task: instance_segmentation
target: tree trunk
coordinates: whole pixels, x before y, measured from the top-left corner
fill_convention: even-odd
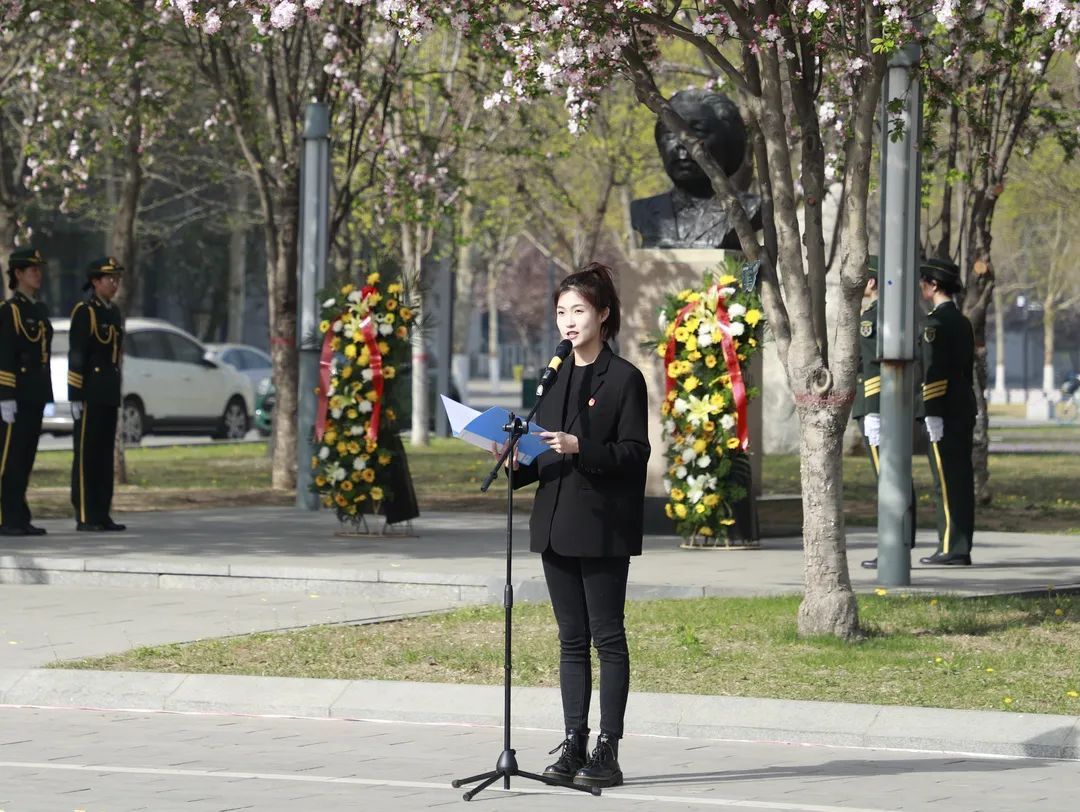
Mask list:
[[[997,402],[1007,403],[1007,388],[1005,358],[1006,351],[1005,332],[1005,306],[1001,292],[996,287],[993,293],[994,307],[995,351],[995,370],[994,389]]]
[[[993,497],[988,465],[989,451],[989,431],[986,389],[988,381],[986,339],[987,314],[994,287],[994,276],[990,250],[992,241],[991,228],[992,217],[998,193],[997,189],[973,189],[969,239],[970,267],[967,275],[963,311],[971,322],[975,343],[974,384],[977,412],[973,441],[972,459],[974,470],[976,504],[989,505]]]
[[[1044,302],[1043,319],[1043,335],[1044,351],[1043,376],[1042,388],[1045,395],[1050,395],[1055,389],[1053,360],[1055,349],[1054,331],[1056,318],[1055,303],[1049,299]]]
[[[415,446],[425,446],[429,445],[428,426],[428,393],[426,345],[424,331],[424,303],[422,277],[423,243],[420,224],[403,223],[402,228],[402,247],[408,299],[411,303],[415,314],[414,327],[411,334],[412,366],[411,391],[411,443]]]
[[[278,198],[280,204],[278,218],[267,217],[267,266],[270,326],[270,346],[272,361],[272,377],[275,383],[274,434],[272,468],[272,488],[290,490],[296,488],[297,404],[298,355],[296,347],[299,172],[294,166],[283,168],[283,177]]]
[[[498,298],[498,275],[489,267],[487,280],[488,340],[488,371],[492,394],[498,393],[500,383]]]
[[[4,203],[0,203],[0,250],[5,260],[13,248],[17,231],[16,214],[14,208]],[[8,273],[0,273],[0,293],[3,299],[8,298],[12,292],[8,285]]]
[[[228,294],[227,341],[233,343],[243,343],[243,332],[246,301],[246,276],[247,238],[246,217],[248,192],[245,180],[238,179],[233,188],[233,206],[235,214],[235,221],[231,230],[229,245],[229,279]]]
[[[475,271],[472,242],[474,230],[473,214],[474,210],[473,203],[466,198],[459,209],[459,243],[456,254],[456,268],[454,300],[452,375],[460,393],[466,398],[469,372],[470,337],[474,306],[472,293],[475,279]]]
[[[846,543],[843,508],[843,430],[849,408],[845,406],[806,403],[797,406],[800,421],[801,481],[815,486],[802,488],[805,584],[805,594],[798,613],[798,628],[801,636],[832,635],[846,640],[860,637],[856,599],[851,589],[846,554]]]

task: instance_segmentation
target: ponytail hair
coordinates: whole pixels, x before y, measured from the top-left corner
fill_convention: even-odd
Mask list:
[[[557,306],[562,293],[573,291],[579,294],[599,313],[607,309],[608,315],[601,325],[601,340],[606,341],[615,338],[619,331],[621,322],[620,303],[611,269],[602,263],[593,261],[579,271],[570,274],[561,281],[553,296],[553,306]]]

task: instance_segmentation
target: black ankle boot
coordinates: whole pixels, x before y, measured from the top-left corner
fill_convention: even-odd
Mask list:
[[[621,785],[623,781],[623,775],[618,762],[618,754],[619,740],[602,732],[598,737],[596,745],[585,766],[578,770],[573,780],[575,784],[603,788]]]
[[[568,783],[572,782],[576,773],[585,765],[587,755],[588,731],[581,733],[568,729],[566,739],[549,753],[553,754],[561,750],[558,760],[544,769],[544,776]]]

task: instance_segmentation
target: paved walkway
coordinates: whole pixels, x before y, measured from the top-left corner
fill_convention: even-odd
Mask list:
[[[50,535],[31,539],[4,538],[0,552],[0,794],[0,810],[69,809],[345,809],[413,810],[460,802],[445,785],[450,777],[488,769],[502,748],[495,724],[502,713],[499,688],[34,670],[57,660],[148,645],[328,622],[366,622],[502,597],[505,520],[497,514],[427,514],[413,525],[414,537],[346,537],[331,516],[278,508],[127,515],[128,534],[76,534],[65,521],[43,521]],[[490,808],[564,809],[567,803],[597,803],[611,809],[697,809],[710,807],[838,812],[926,808],[940,802],[958,810],[1073,809],[1077,781],[1073,762],[999,760],[1001,755],[1080,757],[1080,718],[709,697],[633,694],[635,730],[679,737],[629,736],[624,749],[634,783],[601,799],[555,797],[515,783],[519,798],[495,791],[476,800]],[[675,538],[651,538],[631,569],[632,598],[793,593],[802,586],[802,553],[799,539],[766,540],[757,551],[683,551]],[[1063,588],[1080,584],[1080,539],[1064,536],[981,533],[973,568],[912,570],[913,589],[965,593]],[[557,692],[549,689],[517,689],[514,723],[548,732],[517,731],[523,769],[543,767],[559,722]],[[528,553],[525,517],[515,523],[515,574],[518,600],[545,598],[537,556]],[[875,573],[858,568],[858,561],[873,554],[873,533],[851,533],[849,561],[856,590],[873,590]],[[183,716],[116,712],[154,708],[183,712]],[[324,720],[261,718],[267,715],[321,716]],[[889,751],[822,749],[856,744]],[[380,720],[384,722],[329,722],[328,718]],[[999,754],[991,760],[962,755],[975,752]],[[932,539],[924,532],[919,545],[929,551]],[[218,714],[257,714],[256,720]]]

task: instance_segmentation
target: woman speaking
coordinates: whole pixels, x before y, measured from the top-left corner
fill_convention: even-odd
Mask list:
[[[620,306],[610,269],[595,262],[563,279],[553,297],[559,334],[573,344],[572,363],[567,362],[535,415],[536,424],[549,429],[540,435],[554,453],[544,453],[514,476],[515,488],[539,481],[530,521],[531,550],[540,553],[560,639],[560,683],[566,733],[557,761],[545,769],[545,776],[589,786],[608,787],[623,783],[617,755],[629,689],[629,658],[624,622],[624,606],[630,557],[641,554],[646,466],[649,455],[646,383],[639,369],[613,353],[607,343],[620,329]],[[590,644],[595,645],[600,661],[600,732],[592,753],[588,754],[589,714],[592,685]]]

